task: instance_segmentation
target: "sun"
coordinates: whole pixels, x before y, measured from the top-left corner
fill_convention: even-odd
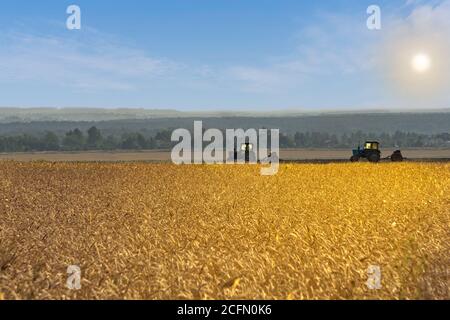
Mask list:
[[[430,57],[427,54],[421,53],[413,56],[411,63],[413,70],[418,73],[424,73],[428,71],[431,67],[431,61]]]

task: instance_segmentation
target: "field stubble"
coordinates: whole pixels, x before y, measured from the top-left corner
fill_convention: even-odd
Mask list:
[[[176,166],[168,164],[34,163],[0,162],[0,296],[6,299],[356,299],[449,299],[450,165],[410,163],[396,164],[286,164],[281,166],[279,174],[272,177],[259,176],[259,166]],[[78,291],[65,288],[68,265],[80,265],[82,272],[82,289]],[[382,289],[370,290],[366,287],[368,265],[379,265],[382,272]]]

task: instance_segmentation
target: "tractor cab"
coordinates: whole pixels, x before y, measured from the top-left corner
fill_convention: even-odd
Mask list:
[[[379,142],[375,141],[367,141],[364,145],[364,149],[361,148],[361,146],[358,146],[358,149],[353,150],[353,154],[351,158],[352,163],[353,162],[358,162],[361,158],[365,158],[366,159],[370,162],[376,163],[380,161],[381,159],[380,145]]]
[[[240,156],[244,158],[245,163],[252,163],[256,162],[256,154],[253,150],[253,144],[247,142],[241,145],[241,154]]]
[[[252,163],[256,163],[257,161],[256,152],[254,152],[254,148],[253,144],[252,144],[248,142],[241,144],[240,149],[234,148],[234,152],[230,153],[230,157],[231,161],[238,162]]]
[[[241,151],[246,152],[251,152],[253,149],[253,144],[249,143],[245,143],[241,145]]]
[[[376,142],[372,141],[370,142],[366,142],[365,145],[364,150],[379,150],[380,144],[379,146],[379,142]]]

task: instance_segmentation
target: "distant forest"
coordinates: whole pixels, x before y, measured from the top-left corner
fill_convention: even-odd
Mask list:
[[[450,147],[450,111],[421,112],[337,113],[309,114],[288,116],[280,114],[251,116],[238,113],[234,116],[211,114],[196,115],[171,111],[137,110],[129,109],[117,110],[91,109],[28,109],[0,108],[0,152],[60,151],[103,150],[124,150],[169,149],[175,144],[170,141],[172,130],[179,128],[185,128],[192,131],[194,121],[203,120],[203,129],[216,128],[221,130],[230,129],[280,129],[280,148],[351,148],[367,140],[379,140],[384,148],[395,147],[403,148],[414,147]],[[131,117],[124,120],[120,117]]]
[[[374,133],[379,134],[384,133],[393,134],[398,131],[403,132],[411,132],[430,135],[450,132],[450,112],[433,113],[389,113],[331,114],[282,117],[278,116],[268,117],[245,117],[241,116],[215,117],[200,116],[196,117],[176,117],[141,119],[131,119],[99,121],[34,121],[0,122],[0,135],[19,135],[24,134],[41,135],[50,130],[62,138],[68,130],[78,129],[85,131],[94,126],[100,130],[105,137],[111,135],[118,136],[129,133],[138,132],[146,137],[155,136],[158,132],[169,129],[180,128],[192,129],[195,120],[203,120],[203,128],[232,129],[240,128],[245,129],[253,128],[257,129],[266,128],[279,129],[283,134],[294,135],[298,132],[316,132],[340,135],[345,134],[351,134],[359,131],[367,133]]]
[[[178,142],[171,142],[172,130],[162,130],[153,136],[147,137],[138,132],[126,133],[119,136],[111,135],[105,136],[96,126],[90,128],[85,132],[77,128],[67,132],[61,137],[53,132],[49,131],[42,135],[36,135],[24,134],[12,136],[0,136],[0,152],[58,151],[117,150],[137,150],[170,149]],[[398,131],[393,134],[385,133],[369,134],[360,131],[349,134],[334,134],[315,132],[297,132],[293,135],[285,134],[280,134],[280,148],[351,148],[366,140],[379,140],[383,147],[396,147],[400,148],[415,147],[450,147],[450,133],[432,134],[407,133]]]

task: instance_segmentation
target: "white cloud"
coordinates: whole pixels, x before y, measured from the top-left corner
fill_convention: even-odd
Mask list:
[[[159,59],[148,56],[145,52],[108,41],[108,37],[103,37],[95,32],[87,31],[88,35],[79,40],[70,38],[33,35],[20,33],[12,33],[2,37],[4,43],[0,56],[0,81],[38,81],[77,89],[124,90],[136,89],[144,83],[152,79],[174,72],[179,66],[175,63],[166,59]]]
[[[296,33],[295,38],[298,43],[296,50],[287,56],[267,57],[267,65],[261,66],[241,65],[230,68],[229,74],[235,78],[245,91],[274,92],[285,92],[289,90],[301,89],[303,85],[309,81],[315,81],[320,78],[334,76],[343,77],[370,69],[374,63],[374,59],[370,52],[374,45],[371,41],[378,38],[369,32],[366,27],[365,20],[352,16],[323,13],[317,17],[314,25],[307,26]],[[361,16],[365,17],[363,12]]]
[[[336,101],[345,101],[345,95],[352,95],[356,92],[327,92],[331,78],[338,82],[343,79],[343,86],[347,80],[347,88],[354,86],[355,91],[371,92],[373,98],[379,101],[380,107],[396,107],[442,108],[450,106],[450,62],[450,0],[442,1],[410,1],[406,3],[411,13],[405,16],[404,13],[383,10],[383,27],[381,31],[370,31],[366,29],[364,11],[360,16],[323,13],[318,16],[314,24],[305,27],[297,33],[298,49],[289,56],[267,58],[268,63],[262,66],[242,65],[231,68],[231,74],[244,91],[256,91],[261,93],[282,92],[289,94],[294,90],[300,91],[306,88],[317,91],[317,95],[326,92],[330,95],[336,95]],[[404,57],[400,61],[395,59],[397,53],[388,47],[393,44],[398,53],[413,43],[418,44],[423,40],[423,47],[428,48],[435,56],[436,70],[434,80],[426,84],[422,82],[419,88],[406,82],[415,80],[410,77],[401,88],[392,84],[393,78],[406,73],[398,69],[404,63],[410,68],[409,59]],[[361,101],[360,105],[366,105],[368,101]],[[426,95],[418,96],[426,91]],[[322,100],[319,95],[316,100]]]
[[[274,90],[279,84],[283,84],[282,81],[283,79],[280,74],[278,70],[273,69],[275,68],[267,69],[252,67],[240,66],[236,66],[230,68],[226,74],[231,77],[232,80],[238,81],[238,85],[242,86],[242,90],[249,92],[257,92],[269,90]]]

